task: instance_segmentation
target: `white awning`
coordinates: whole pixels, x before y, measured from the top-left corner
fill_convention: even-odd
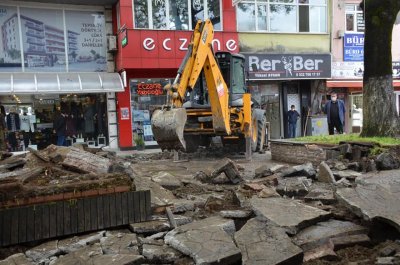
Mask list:
[[[119,74],[117,73],[0,73],[0,95],[9,94],[46,94],[50,93],[55,94],[82,93],[95,93],[118,92],[124,91],[123,83]]]

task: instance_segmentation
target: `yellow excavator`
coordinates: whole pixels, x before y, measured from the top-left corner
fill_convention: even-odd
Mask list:
[[[256,107],[245,84],[245,73],[244,69],[245,59],[243,55],[226,52],[213,52],[212,43],[214,32],[213,26],[210,20],[203,21],[199,20],[196,25],[187,51],[174,82],[164,88],[167,92],[167,103],[160,109],[154,111],[151,122],[153,134],[161,149],[176,150],[185,150],[189,152],[195,151],[198,146],[206,146],[210,144],[212,136],[221,136],[223,144],[233,143],[238,144],[243,152],[247,145],[247,150],[257,151],[262,149],[265,142],[266,128],[265,111]]]

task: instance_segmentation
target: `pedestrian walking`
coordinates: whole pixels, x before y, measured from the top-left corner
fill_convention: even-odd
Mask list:
[[[297,121],[299,119],[300,115],[295,109],[295,105],[291,105],[291,109],[287,112],[288,122],[288,137],[290,138],[294,138],[296,137],[296,133]]]
[[[337,99],[337,95],[335,92],[331,93],[331,100],[330,100],[326,103],[324,112],[327,114],[327,119],[328,125],[329,135],[333,135],[334,134],[334,130],[336,127],[336,131],[340,134],[343,134],[343,130],[345,118],[345,105],[343,101],[339,99]]]

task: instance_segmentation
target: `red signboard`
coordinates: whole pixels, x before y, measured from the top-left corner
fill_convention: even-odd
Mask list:
[[[174,69],[178,68],[183,58],[186,53],[191,39],[192,33],[191,31],[170,31],[148,30],[129,30],[129,38],[136,40],[128,44],[125,48],[120,50],[119,53],[117,63],[118,70],[125,69]],[[214,51],[226,51],[234,53],[239,53],[238,33],[234,32],[215,32],[214,36],[213,45]]]

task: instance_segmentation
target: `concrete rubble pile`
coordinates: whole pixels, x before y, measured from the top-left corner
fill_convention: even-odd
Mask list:
[[[262,264],[323,264],[319,261],[335,264],[400,264],[400,241],[395,240],[400,231],[400,210],[397,202],[400,196],[399,170],[363,174],[347,163],[335,160],[327,161],[316,167],[309,163],[301,165],[281,165],[265,161],[261,154],[250,162],[241,158],[207,159],[195,159],[184,162],[173,163],[170,156],[163,159],[139,159],[125,169],[138,189],[150,189],[153,214],[150,221],[132,224],[119,230],[105,231],[63,239],[50,241],[10,256],[0,261],[0,265],[17,264]],[[374,250],[375,254],[358,256],[354,253],[361,250],[368,254]],[[130,163],[128,158],[116,160],[119,164]],[[383,227],[381,231],[373,225],[377,222]],[[384,237],[378,243],[375,234]]]

